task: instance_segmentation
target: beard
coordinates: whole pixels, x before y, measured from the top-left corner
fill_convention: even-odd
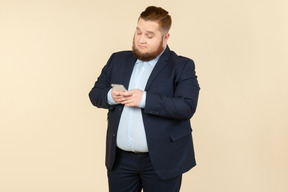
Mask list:
[[[164,51],[164,47],[162,46],[163,42],[163,38],[161,41],[158,46],[156,50],[152,52],[141,53],[139,50],[139,49],[136,48],[134,38],[133,40],[133,44],[132,49],[134,56],[138,59],[142,61],[149,61],[154,59]]]

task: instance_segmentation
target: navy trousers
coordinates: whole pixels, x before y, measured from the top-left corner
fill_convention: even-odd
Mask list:
[[[108,170],[108,174],[109,192],[141,192],[142,188],[144,192],[179,192],[181,187],[182,175],[178,176],[178,177],[167,180],[163,180],[158,177],[153,168],[150,160],[149,153],[139,153],[127,152],[120,149],[117,149],[115,164],[111,171]]]

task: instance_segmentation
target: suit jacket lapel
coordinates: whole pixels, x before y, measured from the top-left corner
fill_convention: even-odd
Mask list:
[[[153,81],[157,76],[162,69],[168,64],[168,60],[170,55],[170,50],[168,46],[167,46],[166,50],[165,50],[156,64],[148,80],[146,85],[145,90],[148,90],[151,85]]]

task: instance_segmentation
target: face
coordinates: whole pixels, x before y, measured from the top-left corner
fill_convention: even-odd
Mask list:
[[[167,45],[167,41],[169,37],[169,33],[165,34],[164,33],[160,31],[159,25],[157,22],[151,21],[146,21],[141,18],[138,21],[138,22],[134,36],[133,43],[133,52],[135,56],[139,59],[143,61],[148,61],[153,59],[163,52]]]

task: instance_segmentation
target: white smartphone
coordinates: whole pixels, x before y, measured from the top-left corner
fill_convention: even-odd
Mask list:
[[[127,91],[127,90],[123,85],[119,84],[111,84],[111,85],[113,88],[114,89],[117,91]]]

